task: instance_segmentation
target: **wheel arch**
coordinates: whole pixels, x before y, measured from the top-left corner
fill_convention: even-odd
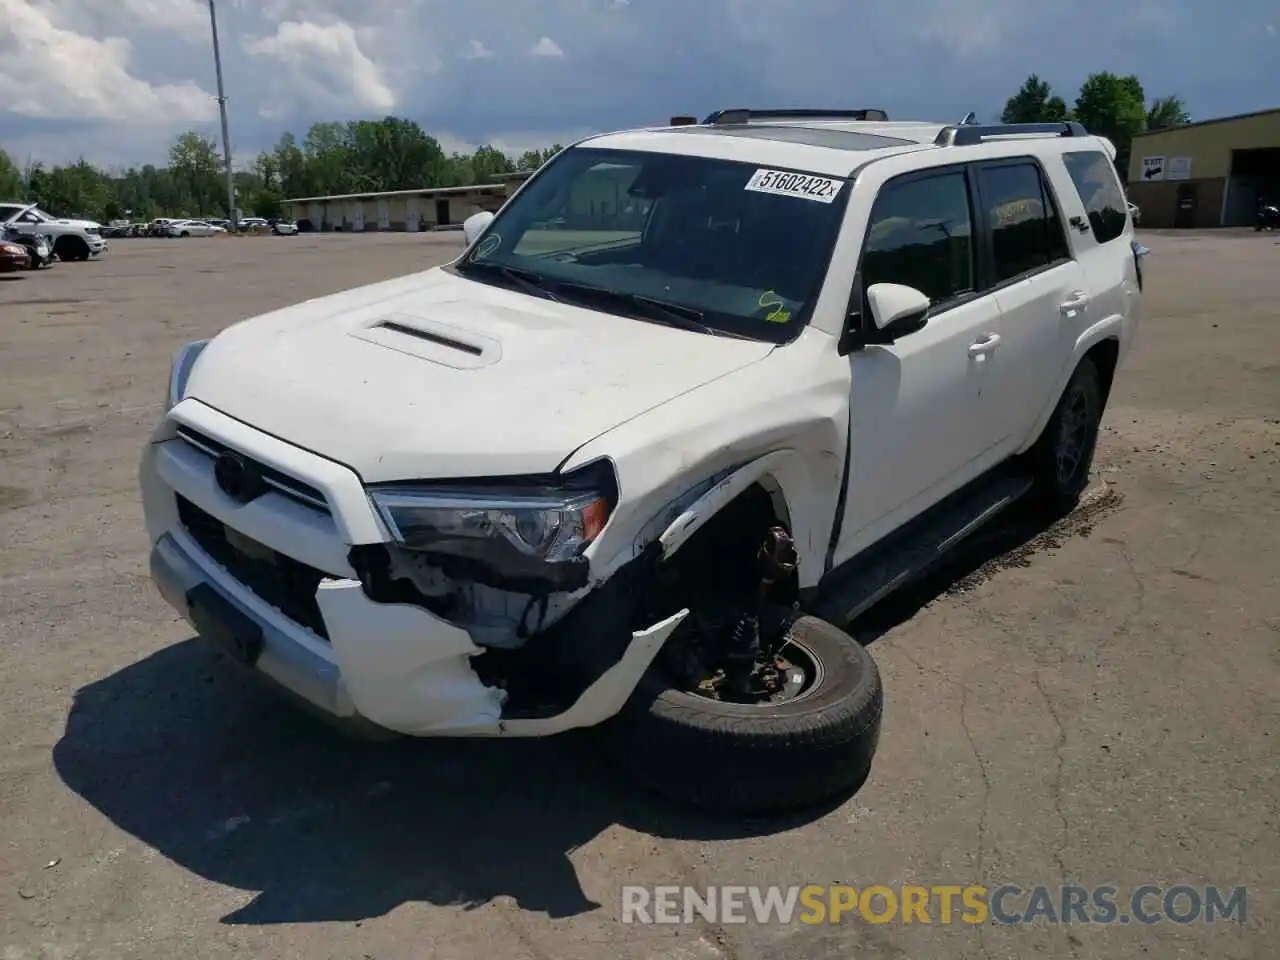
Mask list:
[[[1109,398],[1122,347],[1122,318],[1114,317],[1102,321],[1086,330],[1077,340],[1070,363],[1062,372],[1036,422],[1018,452],[1023,453],[1030,449],[1041,436],[1059,403],[1068,383],[1083,359],[1089,358],[1097,368],[1102,382],[1104,406]]]

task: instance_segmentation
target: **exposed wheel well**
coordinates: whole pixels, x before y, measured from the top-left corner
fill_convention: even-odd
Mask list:
[[[642,619],[650,623],[655,616],[668,616],[698,597],[739,593],[757,589],[759,582],[758,554],[770,528],[781,526],[790,533],[788,512],[780,489],[768,478],[762,478],[749,486],[728,503],[686,542],[671,559],[660,565],[656,583]],[[774,595],[789,602],[798,596],[798,574],[793,570],[787,580],[778,584]]]
[[[1098,371],[1101,383],[1104,404],[1108,399],[1119,357],[1119,341],[1115,338],[1107,338],[1094,345],[1085,355],[1093,362]]]

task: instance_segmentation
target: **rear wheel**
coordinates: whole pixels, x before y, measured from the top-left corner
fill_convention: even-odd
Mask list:
[[[872,657],[853,637],[826,622],[806,615],[792,622],[775,657],[747,683],[728,693],[711,678],[692,690],[674,680],[661,657],[643,678],[628,705],[607,727],[618,757],[638,782],[666,796],[726,812],[771,812],[815,804],[856,788],[867,778],[878,743],[883,703],[881,680]],[[674,634],[667,644],[679,642]]]
[[[1046,427],[1027,457],[1034,477],[1033,495],[1052,513],[1066,513],[1074,507],[1087,486],[1096,448],[1104,402],[1101,378],[1094,362],[1087,356],[1082,358],[1072,375]]]

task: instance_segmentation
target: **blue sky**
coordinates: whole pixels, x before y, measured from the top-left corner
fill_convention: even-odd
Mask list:
[[[730,106],[883,106],[892,117],[952,121],[970,110],[991,119],[1030,72],[1040,73],[1070,102],[1086,73],[1101,70],[1138,74],[1150,97],[1178,93],[1197,119],[1280,106],[1280,1],[1076,0],[1057,4],[1020,0],[910,0],[873,4],[828,0],[217,0],[234,151],[238,166],[289,128],[301,135],[312,121],[397,115],[413,118],[451,150],[491,142],[511,153],[605,129],[665,122],[670,116]],[[0,145],[21,163],[29,156],[56,163],[84,156],[105,166],[164,160],[167,143],[190,127],[219,138],[207,0],[0,0]]]

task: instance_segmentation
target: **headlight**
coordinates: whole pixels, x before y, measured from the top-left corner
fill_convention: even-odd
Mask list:
[[[398,487],[371,490],[370,497],[396,541],[405,549],[431,555],[447,573],[497,585],[513,586],[524,580],[548,581],[565,590],[585,583],[584,549],[602,532],[610,513],[609,499],[604,493],[592,490],[479,490],[456,491]]]
[[[186,344],[176,354],[172,365],[168,389],[166,410],[171,409],[182,400],[191,371],[199,355],[210,340],[202,340]]]

